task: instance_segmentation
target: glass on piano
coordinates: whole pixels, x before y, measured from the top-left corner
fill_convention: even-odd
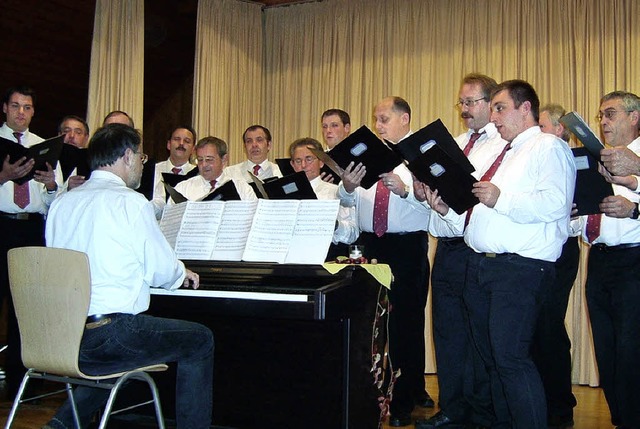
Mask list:
[[[349,263],[359,264],[368,263],[364,255],[364,245],[358,245],[354,244],[349,246]]]

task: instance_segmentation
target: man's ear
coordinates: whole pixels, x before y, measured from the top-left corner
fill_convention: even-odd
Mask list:
[[[137,156],[131,148],[127,148],[123,156],[123,160],[126,166],[132,165],[133,157],[133,156]]]
[[[345,128],[346,133],[349,134],[351,129],[351,124],[346,124],[344,128]]]
[[[226,154],[222,157],[222,161],[223,167],[226,167],[228,164],[229,156],[230,155]]]

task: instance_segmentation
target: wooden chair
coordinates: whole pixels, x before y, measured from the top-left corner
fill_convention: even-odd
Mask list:
[[[76,426],[80,428],[79,418],[72,389],[72,385],[81,385],[110,390],[110,395],[99,425],[100,429],[105,428],[110,415],[153,403],[159,428],[164,429],[164,422],[157,387],[146,371],[165,371],[168,365],[158,364],[118,373],[95,376],[86,375],[79,369],[78,362],[80,345],[88,313],[90,297],[90,274],[88,257],[85,253],[64,249],[41,247],[25,247],[9,250],[8,257],[10,287],[20,332],[23,365],[28,368],[15,399],[5,426],[9,428],[21,403],[66,391],[71,402]],[[120,387],[127,381],[132,379],[143,381],[149,385],[153,399],[119,410],[111,410]],[[65,383],[67,388],[23,400],[28,381],[34,378]]]

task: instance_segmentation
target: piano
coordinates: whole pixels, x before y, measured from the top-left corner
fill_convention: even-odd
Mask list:
[[[175,291],[153,290],[149,313],[158,316],[184,319],[201,323],[213,329],[215,344],[213,408],[214,427],[229,428],[377,428],[380,411],[377,400],[381,392],[375,387],[371,367],[372,336],[378,301],[386,290],[361,267],[349,266],[333,276],[320,266],[186,260],[184,265],[200,275],[200,289],[182,289]],[[175,417],[175,368],[154,375],[160,389],[163,410],[168,421]]]

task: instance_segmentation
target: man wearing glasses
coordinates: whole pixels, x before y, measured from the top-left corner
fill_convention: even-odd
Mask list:
[[[601,384],[611,413],[612,422],[615,426],[627,428],[640,427],[640,399],[635,391],[640,383],[640,372],[638,368],[640,352],[640,226],[638,204],[640,198],[636,192],[638,188],[638,177],[627,174],[637,174],[637,171],[618,171],[614,173],[623,175],[611,177],[607,171],[602,172],[613,184],[614,195],[604,198],[599,207],[602,214],[582,216],[579,223],[584,241],[591,243],[586,284],[586,294]],[[598,117],[605,142],[611,149],[603,150],[613,154],[623,150],[640,155],[640,97],[629,92],[615,91],[604,96],[601,101]]]

